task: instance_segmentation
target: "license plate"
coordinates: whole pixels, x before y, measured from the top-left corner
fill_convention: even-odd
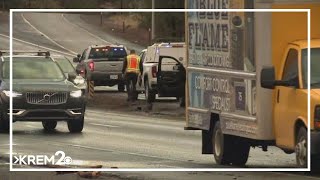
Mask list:
[[[110,75],[110,79],[118,79],[118,75]]]

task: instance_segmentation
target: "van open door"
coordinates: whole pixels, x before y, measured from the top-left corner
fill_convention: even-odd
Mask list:
[[[157,75],[157,79],[158,93],[159,97],[175,97],[179,98],[185,96],[185,89],[186,73],[185,68],[184,68],[182,63],[179,62],[176,58],[169,56],[160,56],[159,59],[158,71]]]

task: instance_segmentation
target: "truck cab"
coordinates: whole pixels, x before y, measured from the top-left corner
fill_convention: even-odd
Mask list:
[[[275,75],[274,67],[268,68],[264,68],[261,77],[261,86],[267,88],[274,89],[274,95],[275,93],[273,114],[276,145],[288,153],[296,151],[297,160],[297,164],[301,166],[306,166],[307,160],[307,138],[308,116],[307,112],[308,104],[308,45],[306,39],[289,43],[285,51],[285,53],[281,61],[282,63],[278,73]],[[313,39],[310,43],[311,55],[310,59],[311,71],[310,87],[311,107],[310,105],[311,117],[310,119],[311,123],[311,155],[315,157],[319,156],[320,148],[320,134],[319,130],[320,126],[320,112],[318,107],[320,103],[320,73],[319,69],[320,61],[320,39]],[[284,129],[290,129],[293,131],[284,131]]]

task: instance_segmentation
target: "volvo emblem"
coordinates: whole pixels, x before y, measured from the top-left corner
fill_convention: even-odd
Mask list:
[[[43,97],[43,98],[45,101],[49,101],[51,96],[49,94],[45,94]]]

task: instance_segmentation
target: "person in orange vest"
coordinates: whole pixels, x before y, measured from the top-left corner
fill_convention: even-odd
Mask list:
[[[140,58],[137,54],[136,56],[135,50],[130,50],[130,54],[125,58],[123,65],[122,74],[123,72],[126,84],[126,87],[128,95],[128,97],[127,101],[129,101],[133,102],[136,100],[134,94],[135,96],[136,90],[136,85],[138,78],[142,74],[143,70],[142,68],[143,68],[141,61],[140,63]],[[132,84],[132,88],[131,86]]]

